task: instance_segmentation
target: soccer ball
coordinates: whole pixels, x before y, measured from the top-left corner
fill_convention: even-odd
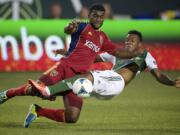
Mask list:
[[[86,78],[81,78],[77,79],[73,84],[73,87],[72,88],[74,93],[81,97],[89,97],[91,92],[92,92],[93,88],[92,82]]]

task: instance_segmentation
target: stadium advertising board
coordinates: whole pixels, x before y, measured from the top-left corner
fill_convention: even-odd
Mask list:
[[[53,52],[57,49],[64,49],[62,48],[68,49],[69,36],[65,35],[63,31],[64,27],[68,22],[70,20],[60,20],[62,21],[54,20],[31,20],[17,21],[13,21],[7,20],[9,21],[0,21],[0,71],[40,71],[48,69],[51,66],[58,60],[63,56],[61,55],[55,56]],[[124,38],[128,30],[133,29],[137,29],[142,32],[145,38],[145,41],[158,42],[171,42],[171,46],[175,43],[177,51],[180,47],[180,30],[179,26],[180,22],[176,21],[168,22],[170,23],[159,21],[106,21],[102,29],[106,32],[111,39],[121,42]],[[166,45],[166,47],[170,52],[171,47]],[[179,67],[172,68],[173,70],[180,69],[180,64]],[[167,67],[166,67],[162,69],[172,69]],[[178,55],[174,57],[179,57]]]

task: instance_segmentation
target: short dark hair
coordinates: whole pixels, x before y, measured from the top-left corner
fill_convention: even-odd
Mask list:
[[[101,5],[100,4],[96,4],[92,6],[91,5],[90,12],[90,13],[94,10],[101,11],[105,12],[105,8]]]
[[[138,36],[141,42],[143,41],[143,38],[141,32],[140,32],[136,30],[131,30],[127,33],[130,34],[134,34]]]

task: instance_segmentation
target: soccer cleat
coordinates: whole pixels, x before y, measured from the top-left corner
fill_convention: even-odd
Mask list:
[[[24,127],[27,128],[28,128],[31,123],[35,120],[37,119],[37,115],[36,111],[38,107],[40,108],[40,106],[36,105],[37,104],[32,104],[29,109],[29,111],[25,119],[24,123]]]
[[[50,97],[50,93],[47,92],[49,91],[47,86],[42,83],[37,83],[36,81],[32,80],[27,80],[30,82],[28,83],[32,85],[31,86],[35,88],[41,95],[47,98]]]
[[[7,95],[7,91],[2,91],[4,92],[0,92],[0,104],[1,104],[7,101],[8,99]]]

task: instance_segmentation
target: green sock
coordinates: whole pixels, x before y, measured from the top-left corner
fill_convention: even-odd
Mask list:
[[[68,79],[63,80],[59,82],[54,85],[50,86],[48,86],[50,94],[53,95],[58,93],[61,92],[67,91],[72,89],[72,85],[76,79],[77,80],[79,77],[80,79],[80,75],[77,75],[73,77]]]

